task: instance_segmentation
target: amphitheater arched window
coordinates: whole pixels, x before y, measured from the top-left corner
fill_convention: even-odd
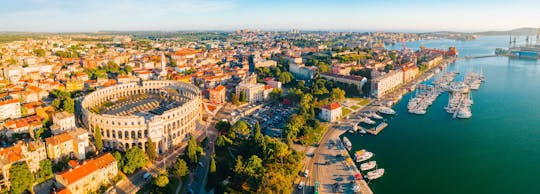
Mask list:
[[[131,138],[134,139],[136,138],[135,132],[133,131],[131,131]]]
[[[121,139],[122,139],[122,132],[120,130],[118,133],[118,138]]]
[[[112,130],[111,133],[112,134],[112,138],[116,138],[116,134],[114,130]]]
[[[140,130],[137,132],[138,138],[142,138],[142,134]]]
[[[147,138],[148,136],[148,131],[146,130],[144,130],[144,138]]]
[[[106,132],[106,137],[109,138],[110,138],[110,131],[108,129]]]
[[[125,139],[129,139],[129,132],[127,131],[125,131]]]

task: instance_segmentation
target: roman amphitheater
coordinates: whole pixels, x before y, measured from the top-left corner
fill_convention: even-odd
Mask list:
[[[122,84],[104,88],[93,92],[85,96],[81,103],[81,119],[84,125],[93,133],[98,126],[101,130],[104,147],[121,150],[125,150],[135,146],[145,149],[145,144],[149,138],[155,143],[159,153],[163,153],[184,141],[196,128],[201,112],[201,92],[196,86],[182,82],[172,81],[145,81],[141,82]]]

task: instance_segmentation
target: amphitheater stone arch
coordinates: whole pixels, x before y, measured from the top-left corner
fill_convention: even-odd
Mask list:
[[[201,92],[197,87],[191,84],[181,82],[166,80],[162,81],[145,81],[138,83],[127,83],[104,88],[93,92],[85,96],[81,103],[82,110],[81,111],[83,125],[93,132],[98,125],[101,129],[103,141],[105,146],[113,149],[125,150],[135,146],[144,148],[149,138],[156,144],[158,153],[162,153],[181,143],[184,138],[195,130],[196,122],[198,122],[201,116]]]

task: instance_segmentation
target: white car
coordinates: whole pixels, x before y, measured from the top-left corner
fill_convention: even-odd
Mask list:
[[[298,185],[298,189],[301,190],[302,190],[305,184],[304,181],[301,181]]]

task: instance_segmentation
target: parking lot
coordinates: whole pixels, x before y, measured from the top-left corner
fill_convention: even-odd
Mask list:
[[[259,122],[262,132],[267,135],[275,137],[281,137],[282,132],[284,127],[287,120],[292,114],[296,113],[296,108],[292,106],[285,105],[279,104],[274,104],[270,105],[264,105],[249,114],[245,114],[245,115],[239,118],[239,120],[243,120],[254,126],[255,122]]]

